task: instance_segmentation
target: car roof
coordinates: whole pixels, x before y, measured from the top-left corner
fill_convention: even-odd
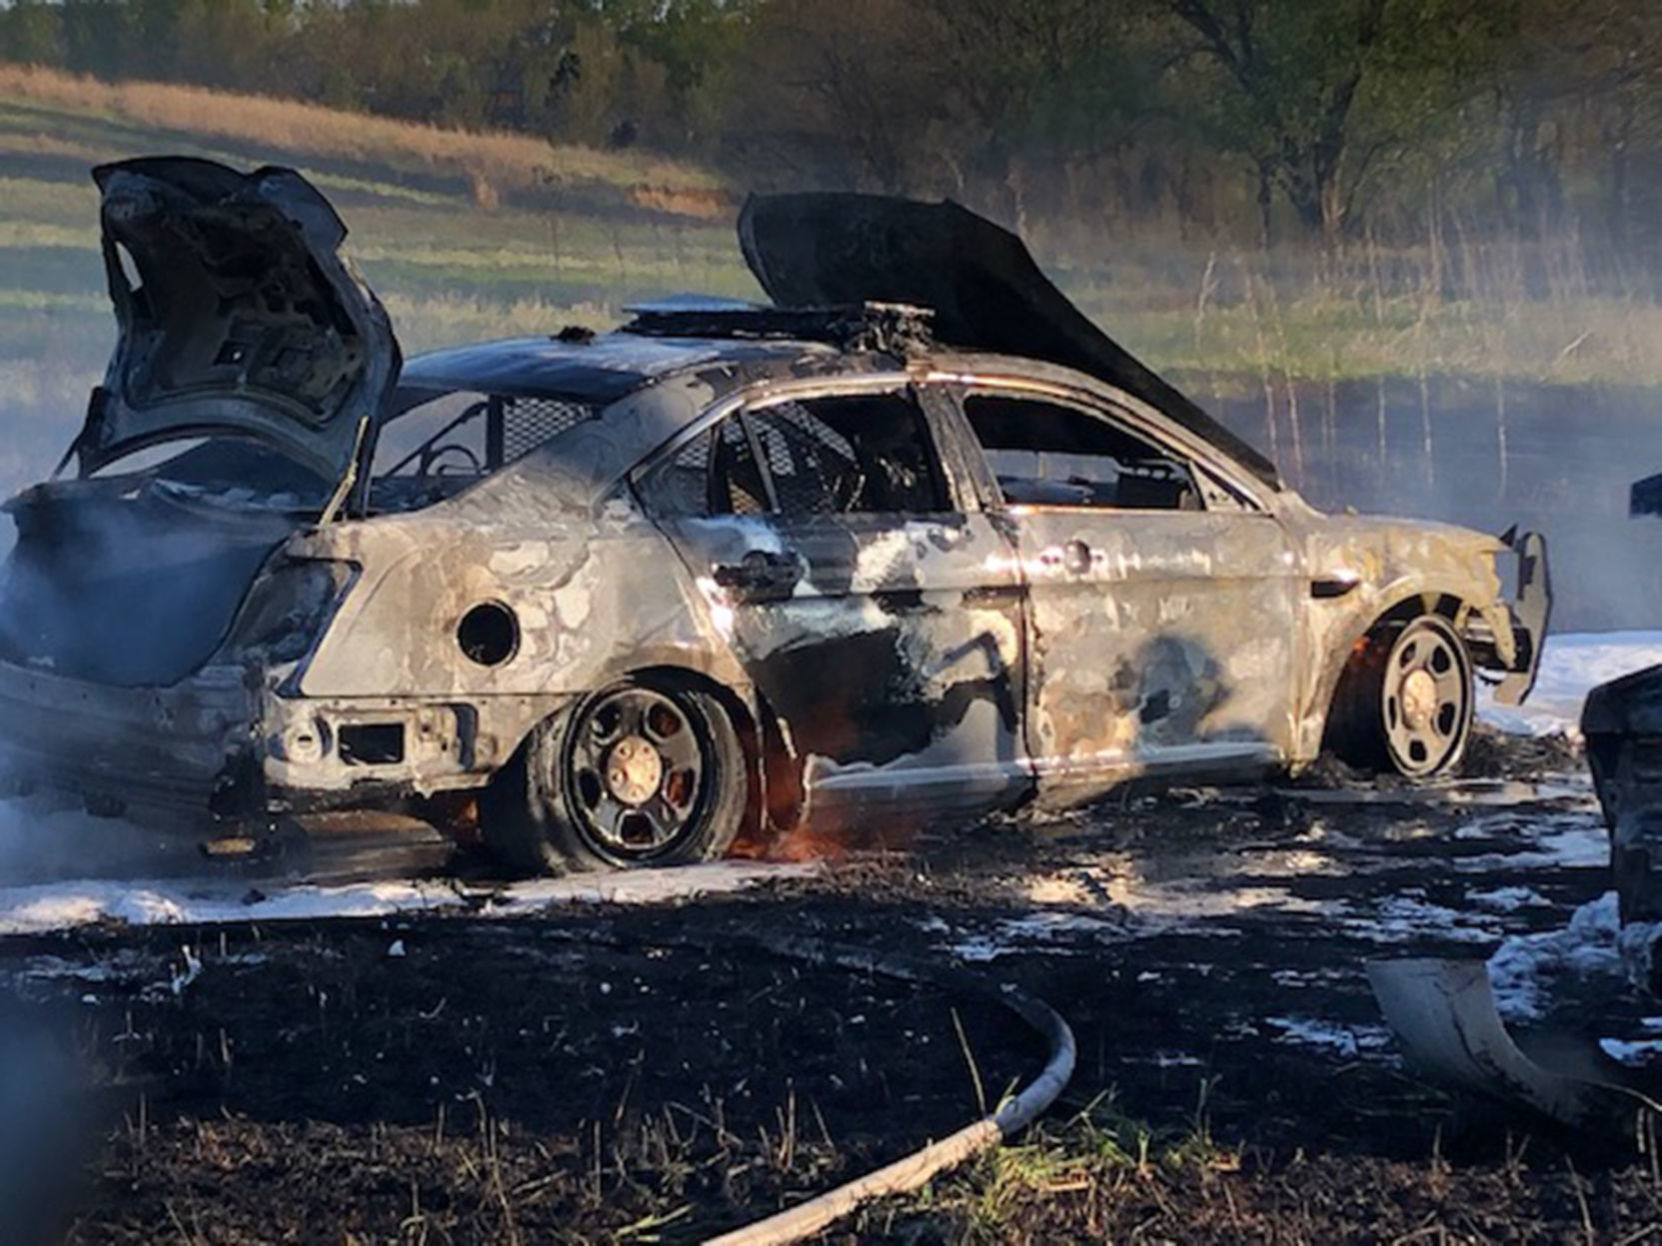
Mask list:
[[[799,367],[809,372],[855,370],[849,356],[824,343],[780,339],[750,340],[646,336],[625,332],[598,334],[568,330],[561,334],[489,341],[428,352],[405,362],[398,387],[407,394],[393,404],[396,413],[436,391],[468,390],[524,396],[554,396],[599,404],[611,403],[650,383],[674,375],[693,372],[719,395],[763,374]]]
[[[622,330],[606,334],[567,331],[562,334],[497,340],[438,350],[412,358],[405,366],[388,420],[444,393],[469,392],[581,402],[605,410],[599,423],[583,438],[556,437],[509,468],[509,472],[554,472],[565,479],[564,494],[573,504],[590,505],[604,496],[619,479],[719,402],[749,386],[801,381],[812,384],[838,377],[933,376],[945,381],[1013,377],[1096,394],[1112,402],[1143,407],[1174,436],[1199,452],[1208,440],[1111,384],[1061,364],[998,353],[916,345],[906,350],[848,349],[798,337],[679,336]],[[1249,474],[1214,442],[1208,461],[1233,463],[1232,477]]]
[[[660,446],[712,404],[754,383],[909,372],[922,363],[926,371],[1020,377],[1067,387],[1103,391],[1121,403],[1131,398],[1116,387],[1071,368],[1033,358],[949,348],[915,349],[905,353],[841,348],[824,341],[790,337],[674,336],[626,329],[604,334],[568,330],[560,334],[489,341],[434,351],[415,357],[405,365],[388,419],[394,419],[438,394],[457,391],[559,399],[612,408],[607,417],[613,454],[630,465]],[[1208,440],[1154,412],[1181,439]],[[1228,450],[1211,443],[1212,456],[1235,463]]]

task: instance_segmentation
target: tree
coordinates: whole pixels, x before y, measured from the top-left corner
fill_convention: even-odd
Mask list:
[[[1499,203],[1516,229],[1528,232],[1559,223],[1568,207],[1567,179],[1598,187],[1599,201],[1593,206],[1615,240],[1626,240],[1636,225],[1652,226],[1662,185],[1653,175],[1662,154],[1662,13],[1648,0],[1511,0],[1505,4],[1510,36],[1495,58],[1492,74],[1497,111],[1504,128],[1504,144],[1496,165]]]
[[[1387,0],[1161,0],[1191,38],[1185,61],[1207,61],[1216,72],[1198,100],[1210,105],[1202,122],[1223,144],[1246,156],[1258,173],[1266,235],[1269,187],[1279,187],[1303,225],[1333,237],[1343,223],[1347,207],[1341,175],[1350,146],[1352,113],[1362,82],[1382,41]]]
[[[919,52],[935,64],[942,91],[937,104],[954,158],[951,169],[957,193],[978,199],[989,211],[1019,225],[1026,215],[1028,182],[1045,171],[1066,177],[1095,155],[1122,145],[1151,107],[1156,74],[1141,38],[1143,23],[1135,3],[1098,0],[920,0],[932,18],[930,44]]]
[[[728,157],[745,166],[753,181],[871,188],[892,193],[920,189],[929,182],[926,169],[945,141],[938,129],[946,87],[939,58],[932,56],[931,14],[910,0],[843,0],[833,7],[822,0],[773,0],[756,13],[741,55],[746,71],[735,75],[724,121]]]

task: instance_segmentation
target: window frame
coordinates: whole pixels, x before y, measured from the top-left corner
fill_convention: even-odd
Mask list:
[[[1134,400],[1065,384],[1005,374],[937,370],[926,380],[949,396],[981,472],[986,504],[1013,513],[1048,511],[1141,516],[1213,514],[1272,517],[1275,509],[1262,492],[1245,479],[1242,470],[1204,441],[1172,425],[1151,408],[1145,411]],[[1101,507],[1058,503],[1019,503],[1006,501],[988,454],[969,417],[966,401],[979,394],[1072,407],[1088,418],[1098,418],[1116,430],[1150,443],[1186,467],[1193,478],[1202,509]],[[1217,506],[1208,493],[1221,490],[1234,504]]]
[[[700,414],[627,474],[628,483],[644,512],[656,519],[746,518],[730,512],[711,513],[707,507],[697,515],[667,513],[654,502],[652,482],[686,447],[702,437],[711,438],[711,463],[720,425],[730,418],[739,418],[768,495],[769,511],[748,518],[797,522],[813,519],[868,519],[876,517],[914,516],[921,520],[940,519],[980,508],[978,492],[952,469],[942,445],[958,435],[956,428],[945,426],[923,383],[911,373],[875,373],[867,375],[815,379],[788,383],[770,382],[728,395]],[[907,398],[915,408],[930,458],[930,468],[944,503],[944,509],[930,512],[896,511],[840,511],[817,514],[790,514],[780,511],[772,471],[754,427],[745,417],[785,403],[893,393]]]
[[[483,386],[428,389],[411,386],[400,391],[415,398],[377,426],[368,475],[371,482],[397,478],[410,479],[423,475],[422,466],[430,466],[442,448],[440,440],[466,431],[477,436],[477,473],[449,473],[481,481],[520,461],[575,429],[603,418],[609,404],[596,403],[557,392],[520,392]],[[388,428],[403,432],[401,422],[435,403],[462,397],[473,397],[457,413],[390,462],[386,468],[376,469],[375,462],[386,449],[384,439]],[[516,435],[517,446],[509,453],[509,417],[520,402],[580,410],[586,413],[549,432],[542,432],[529,439]],[[454,443],[473,453],[473,448],[460,441]],[[412,465],[419,470],[406,473]]]

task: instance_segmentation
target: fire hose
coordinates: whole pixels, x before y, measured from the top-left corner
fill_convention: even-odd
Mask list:
[[[1051,1106],[1071,1079],[1076,1059],[1076,1041],[1066,1021],[1045,1002],[1017,988],[959,968],[936,966],[906,956],[884,955],[822,939],[792,935],[746,935],[720,940],[674,934],[651,937],[652,944],[716,955],[731,954],[736,944],[818,967],[855,971],[906,982],[925,984],[991,999],[1016,1014],[1043,1038],[1048,1047],[1045,1066],[1026,1088],[1002,1101],[995,1111],[900,1159],[792,1207],[707,1240],[706,1246],[784,1246],[818,1233],[872,1199],[913,1192],[944,1171],[988,1151],[1020,1132]],[[587,930],[582,941],[623,945],[623,941]]]
[[[709,1240],[705,1246],[785,1246],[819,1232],[873,1198],[915,1191],[941,1172],[989,1150],[1026,1127],[1053,1103],[1071,1078],[1076,1058],[1075,1038],[1063,1018],[1045,1002],[1009,984],[998,984],[964,970],[934,968],[905,957],[885,956],[816,939],[784,936],[757,940],[759,945],[772,954],[820,966],[853,970],[904,981],[926,983],[991,998],[1017,1014],[1046,1040],[1048,1051],[1045,1067],[1025,1089],[1001,1103],[996,1111],[896,1161],[785,1210]]]

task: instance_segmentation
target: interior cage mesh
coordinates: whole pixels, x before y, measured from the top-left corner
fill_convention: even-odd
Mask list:
[[[547,440],[595,416],[600,408],[592,404],[548,398],[518,397],[502,400],[503,462],[511,462]]]

